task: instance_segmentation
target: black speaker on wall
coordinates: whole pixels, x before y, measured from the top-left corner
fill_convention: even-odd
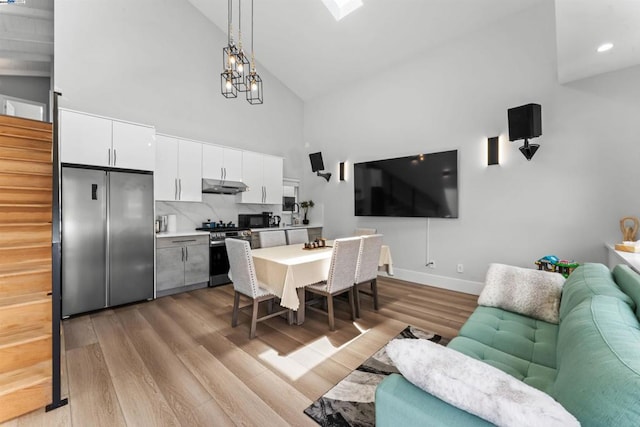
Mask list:
[[[325,178],[328,183],[332,174],[330,172],[322,173],[324,169],[324,165],[321,152],[316,152],[318,153],[313,153],[309,154],[310,162],[311,162],[312,172],[316,172],[318,176]]]
[[[519,148],[525,157],[530,160],[539,148],[539,144],[529,144],[528,139],[537,137],[542,135],[541,110],[541,105],[532,103],[509,109],[508,110],[509,141],[514,141],[524,139],[524,145]]]
[[[512,141],[537,137],[542,135],[541,116],[541,104],[530,104],[508,109],[509,140]]]

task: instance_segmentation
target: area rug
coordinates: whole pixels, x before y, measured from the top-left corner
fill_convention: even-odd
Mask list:
[[[324,395],[317,400],[303,412],[323,427],[363,427],[375,427],[375,390],[377,386],[384,378],[392,373],[399,373],[393,363],[387,355],[385,349],[385,345]],[[450,341],[431,332],[427,332],[408,325],[395,339],[416,339],[421,338],[445,345]]]

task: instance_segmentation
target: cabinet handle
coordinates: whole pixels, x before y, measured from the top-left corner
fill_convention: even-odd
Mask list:
[[[188,261],[188,247],[185,247],[186,256],[185,261]]]
[[[108,149],[108,165],[111,165],[111,149]]]
[[[182,257],[181,259],[183,263],[185,260],[185,249],[183,246],[181,249]]]
[[[179,200],[181,200],[182,194],[181,183],[181,179],[182,178],[178,179],[179,191]]]
[[[113,165],[116,166],[117,162],[117,150],[115,149],[113,149],[114,155],[114,160]]]
[[[227,167],[223,168],[224,172],[224,180],[226,180],[226,168]]]
[[[266,190],[264,190],[265,196],[264,201],[266,204],[267,196],[267,188],[265,185],[264,189]]]
[[[174,191],[174,199],[177,200],[178,200],[178,186],[177,182],[178,180],[179,179],[175,178],[174,183],[175,190]]]
[[[221,180],[224,180],[224,169],[225,168],[221,167]]]

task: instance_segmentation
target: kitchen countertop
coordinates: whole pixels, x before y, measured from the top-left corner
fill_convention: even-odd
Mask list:
[[[208,236],[210,233],[207,231],[199,231],[193,230],[191,231],[166,232],[162,232],[156,233],[157,238],[169,238],[180,237],[195,236],[204,235]]]
[[[288,225],[284,227],[280,226],[281,227],[256,228],[252,228],[251,231],[254,232],[268,231],[279,230],[295,229],[302,228],[321,228],[324,226],[321,224],[315,223],[311,223],[307,225],[302,224],[300,225]]]

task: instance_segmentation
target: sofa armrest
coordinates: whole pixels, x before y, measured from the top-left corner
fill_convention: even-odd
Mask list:
[[[386,427],[426,425],[434,427],[480,426],[492,426],[494,425],[476,416],[451,405],[439,399],[417,387],[398,374],[391,374],[380,383],[376,390],[375,405],[376,427]]]

